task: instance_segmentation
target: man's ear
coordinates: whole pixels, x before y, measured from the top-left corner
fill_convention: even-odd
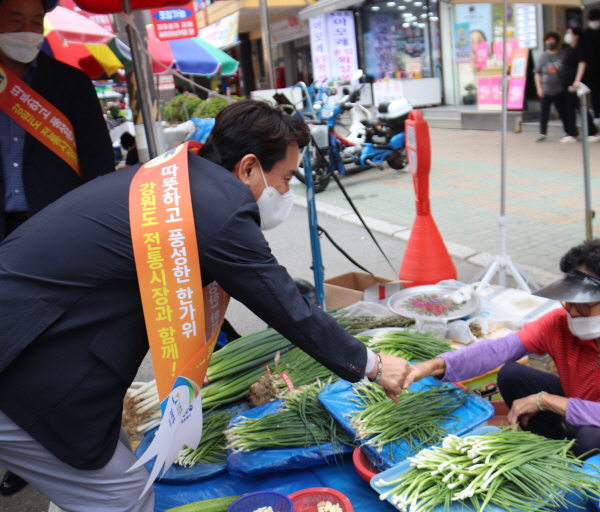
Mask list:
[[[257,162],[256,156],[252,154],[247,154],[242,159],[237,162],[233,170],[233,174],[239,178],[243,183],[250,187],[251,176],[253,169]]]

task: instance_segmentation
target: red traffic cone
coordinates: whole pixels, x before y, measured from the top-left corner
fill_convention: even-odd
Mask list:
[[[400,280],[407,281],[406,287],[434,284],[447,279],[456,279],[457,275],[456,269],[431,214],[429,199],[429,176],[431,165],[431,151],[428,124],[423,119],[420,110],[412,110],[406,123],[406,146],[415,189],[417,213],[399,273]]]

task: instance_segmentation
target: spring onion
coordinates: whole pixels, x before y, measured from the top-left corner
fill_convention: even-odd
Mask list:
[[[388,399],[383,388],[365,379],[354,385],[354,391],[357,398],[353,400],[357,405],[357,409],[351,413],[351,425],[357,433],[359,439],[364,439],[366,444],[373,446],[380,452],[388,444],[393,458],[393,445],[404,441],[408,446],[408,454],[415,453],[424,445],[437,444],[448,433],[442,422],[454,417],[450,414],[463,403],[467,395],[461,388],[446,385],[426,387],[416,393],[406,389],[398,398],[398,404]]]
[[[224,432],[231,418],[234,414],[233,411],[226,410],[205,414],[203,418],[203,424],[202,437],[200,443],[195,450],[185,445],[180,452],[174,463],[186,467],[193,467],[196,463],[215,464],[223,464],[226,460],[226,441]]]
[[[337,424],[319,402],[318,396],[324,385],[320,381],[314,384],[295,391],[285,398],[283,406],[276,414],[269,415],[258,418],[243,418],[232,425],[227,431],[228,448],[235,453],[269,448],[322,446],[327,443],[333,443],[334,452],[338,452],[343,444],[352,444],[352,440]]]
[[[258,378],[256,383],[250,386],[250,399],[256,406],[283,397],[290,393],[290,388],[281,374],[284,373],[293,387],[297,388],[311,384],[318,380],[324,381],[328,379],[337,380],[337,376],[310,356],[298,348],[293,348],[279,362],[277,361],[269,367],[271,373]]]
[[[572,455],[570,451],[574,441],[548,439],[529,432],[519,432],[514,426],[495,433],[461,438],[453,435],[446,436],[441,446],[420,451],[411,461],[411,469],[393,481],[378,480],[376,486],[394,486],[379,497],[383,500],[390,497],[393,504],[403,512],[432,512],[437,505],[444,505],[446,512],[454,501],[468,501],[463,504],[477,512],[483,512],[488,505],[493,504],[508,511],[550,511],[568,504],[565,494],[572,490],[582,497],[600,498],[600,483],[597,478],[580,471],[587,463]]]
[[[371,338],[365,337],[359,337],[370,349],[376,352],[403,358],[410,361],[420,361],[432,359],[443,353],[451,350],[449,343],[428,333],[423,334],[418,332],[406,331],[382,331]]]

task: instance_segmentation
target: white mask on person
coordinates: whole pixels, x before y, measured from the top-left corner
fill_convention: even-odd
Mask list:
[[[23,63],[30,63],[36,58],[42,46],[44,38],[43,34],[32,32],[10,32],[0,34],[0,48],[5,55],[11,59]]]
[[[291,189],[284,194],[280,194],[276,189],[268,185],[261,165],[259,161],[259,166],[266,187],[257,202],[259,208],[261,220],[261,230],[265,231],[275,228],[284,221],[292,210],[294,195]]]
[[[572,334],[582,340],[593,340],[600,337],[600,316],[578,317],[574,318],[567,312],[568,327]]]
[[[564,42],[569,45],[572,45],[573,41],[573,34],[571,33],[566,33],[564,37]]]
[[[590,22],[588,24],[591,29],[596,30],[600,28],[600,20],[596,20],[592,21],[588,21]]]

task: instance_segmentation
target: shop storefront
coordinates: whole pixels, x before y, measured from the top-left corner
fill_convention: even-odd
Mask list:
[[[453,51],[452,55],[454,71],[454,102],[458,104],[477,105],[479,110],[500,110],[502,103],[500,83],[502,72],[503,48],[503,14],[502,5],[494,4],[459,4],[452,7],[453,29]],[[531,88],[532,55],[539,48],[543,22],[540,7],[532,4],[509,4],[507,14],[507,62],[511,79],[509,89],[509,108],[520,110],[526,107],[527,88]]]

